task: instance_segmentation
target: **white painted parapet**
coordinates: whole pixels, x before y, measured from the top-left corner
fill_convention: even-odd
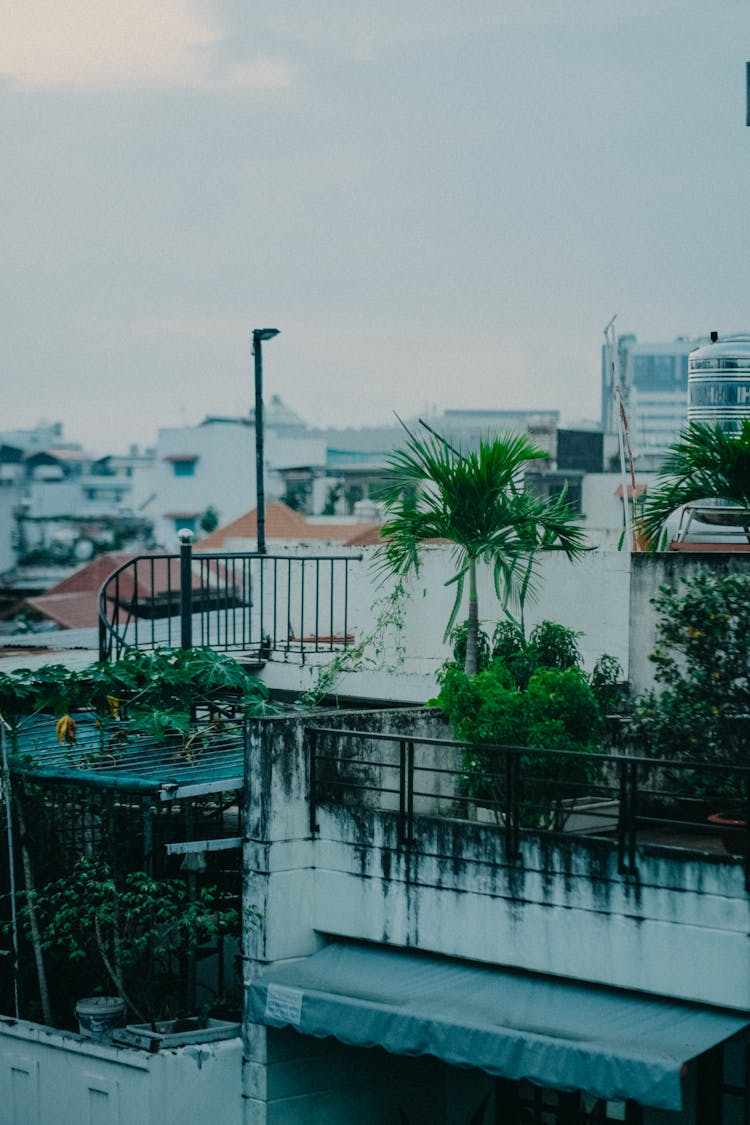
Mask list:
[[[176,1125],[215,1121],[225,1125],[241,1125],[241,1040],[237,1038],[152,1053],[137,1049],[121,1048],[25,1021],[0,1017],[0,1119],[4,1125],[113,1125]]]

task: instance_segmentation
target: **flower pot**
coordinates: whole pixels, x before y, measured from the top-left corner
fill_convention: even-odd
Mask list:
[[[154,1053],[162,1049],[179,1047],[197,1043],[211,1042],[238,1036],[242,1030],[239,1023],[210,1018],[202,1020],[192,1016],[182,1020],[171,1020],[159,1021],[153,1024],[132,1024],[117,1032],[114,1037],[115,1043],[147,1050]]]
[[[79,1025],[80,1034],[84,1037],[102,1041],[108,1041],[112,1032],[117,1028],[124,1025],[126,1010],[126,1004],[120,997],[102,996],[97,996],[82,999],[77,1002],[75,1010]]]
[[[748,840],[748,829],[746,820],[734,812],[715,813],[708,816],[708,822],[719,827],[722,841],[727,852],[731,854],[743,856],[747,854]]]

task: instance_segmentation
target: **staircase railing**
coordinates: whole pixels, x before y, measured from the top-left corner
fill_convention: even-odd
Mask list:
[[[183,544],[179,553],[138,555],[112,572],[99,593],[99,660],[117,659],[126,648],[182,647],[207,646],[223,651],[240,653],[260,660],[297,654],[304,660],[307,653],[340,650],[356,641],[350,614],[350,569],[362,560],[362,555],[275,555],[235,552],[193,554],[191,544]]]

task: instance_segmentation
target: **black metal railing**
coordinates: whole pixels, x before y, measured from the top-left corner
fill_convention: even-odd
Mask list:
[[[195,554],[186,543],[179,554],[138,555],[121,566],[105,582],[99,594],[99,659],[117,659],[126,648],[140,648],[209,646],[221,651],[241,653],[259,659],[308,653],[339,650],[355,642],[354,628],[350,618],[350,566],[361,561],[362,555],[275,555],[235,552]]]
[[[310,759],[310,831],[318,833],[318,808],[330,802],[397,814],[400,843],[414,844],[418,819],[426,817],[485,823],[503,833],[508,857],[519,858],[522,833],[573,834],[607,840],[617,849],[619,871],[626,876],[636,874],[637,845],[645,843],[692,851],[736,854],[743,858],[746,888],[750,891],[750,766],[727,767],[718,765],[659,760],[622,754],[583,754],[575,751],[461,743],[442,739],[316,727],[307,728]]]

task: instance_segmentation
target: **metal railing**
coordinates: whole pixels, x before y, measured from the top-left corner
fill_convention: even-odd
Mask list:
[[[297,653],[303,661],[308,653],[335,651],[353,644],[355,639],[350,614],[350,566],[362,560],[362,555],[273,555],[241,552],[193,554],[190,544],[184,544],[179,553],[136,556],[121,566],[105,581],[99,595],[99,660],[117,659],[126,648],[140,648],[209,646],[221,651],[241,653],[258,660]]]
[[[418,820],[425,817],[483,823],[503,832],[507,856],[518,859],[524,832],[586,836],[606,840],[616,847],[620,874],[635,875],[638,843],[702,852],[725,852],[743,857],[746,887],[750,891],[750,768],[660,760],[621,754],[583,754],[575,751],[461,743],[442,739],[316,727],[306,729],[310,759],[310,834],[318,833],[318,807],[327,804],[349,805],[397,814],[399,841],[405,845],[415,844]],[[708,811],[729,811],[721,823],[708,817]]]

